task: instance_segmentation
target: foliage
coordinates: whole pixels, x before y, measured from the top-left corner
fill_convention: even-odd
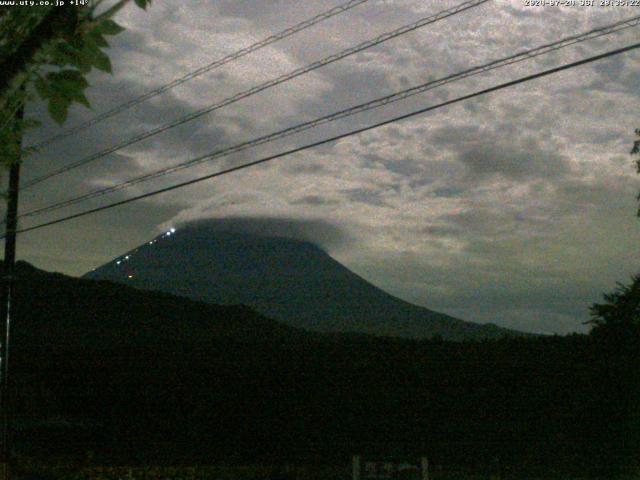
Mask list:
[[[592,305],[590,309],[592,319],[588,323],[593,326],[593,333],[600,333],[606,330],[610,333],[619,332],[621,340],[628,333],[637,333],[640,326],[640,274],[633,277],[630,285],[617,284],[616,290],[604,296],[605,303]],[[635,133],[638,138],[634,143],[630,151],[631,155],[640,155],[640,129],[636,129]],[[637,173],[640,173],[640,157],[636,162]],[[640,194],[636,197],[640,200]],[[637,215],[640,216],[640,208]]]
[[[130,464],[275,463],[284,461],[346,463],[353,453],[428,454],[435,465],[460,465],[476,471],[492,472],[498,456],[502,465],[540,473],[538,478],[549,478],[550,470],[608,468],[633,461],[638,437],[628,423],[633,411],[627,401],[630,385],[637,385],[638,348],[627,349],[624,355],[589,336],[519,338],[480,342],[417,341],[361,336],[311,334],[269,321],[245,307],[222,307],[120,285],[44,273],[19,263],[16,291],[14,375],[17,452],[41,459],[71,454],[81,458],[91,449],[98,464]],[[603,472],[598,478],[615,478]]]
[[[633,277],[631,285],[625,285],[618,283],[617,289],[614,292],[604,295],[605,303],[599,304],[594,304],[591,308],[592,321],[588,322],[596,327],[628,327],[640,325],[640,274]]]
[[[0,155],[4,164],[8,165],[28,153],[21,146],[22,132],[36,124],[33,119],[22,119],[19,113],[27,100],[38,96],[47,103],[49,115],[60,125],[66,120],[70,106],[75,102],[90,107],[85,91],[89,84],[86,77],[93,68],[110,73],[112,69],[110,60],[105,51],[109,46],[107,38],[125,30],[111,18],[131,0],[120,0],[105,11],[98,12],[103,0],[95,0],[84,6],[50,6],[14,7],[4,11],[0,17],[0,89]],[[152,0],[134,0],[138,6],[145,9]]]
[[[640,155],[640,129],[636,129],[635,132],[636,136],[638,137],[634,142],[632,149],[630,153],[633,155]],[[640,173],[640,156],[636,161],[636,165],[637,173]],[[640,206],[637,213],[638,216],[640,216]],[[640,202],[640,194],[638,194],[637,198]]]

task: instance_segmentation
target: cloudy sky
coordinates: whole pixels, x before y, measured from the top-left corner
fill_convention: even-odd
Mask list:
[[[634,216],[640,183],[629,154],[638,117],[640,52],[635,51],[451,106],[260,166],[139,202],[22,235],[19,239],[19,257],[45,269],[79,275],[154,237],[159,231],[194,219],[238,217],[273,222],[274,231],[290,222],[313,225],[306,234],[335,258],[376,285],[409,301],[468,320],[539,332],[583,331],[590,304],[638,271],[639,220]],[[530,48],[640,14],[640,7],[528,7],[523,0],[495,0],[358,54],[139,143],[92,164],[23,192],[21,210],[25,211],[124,180],[421,83]],[[338,0],[155,0],[147,13],[132,6],[119,14],[118,21],[128,29],[110,42],[114,74],[92,73],[89,94],[94,112],[75,106],[67,124],[72,125],[342,2]],[[52,145],[39,155],[24,161],[24,181],[346,48],[462,2],[458,1],[370,0],[356,8],[191,81],[106,122]],[[62,211],[21,221],[24,227],[311,142],[561,64],[639,41],[640,26],[486,74],[476,76],[377,110],[337,122]],[[40,140],[58,131],[48,120],[26,142]],[[44,117],[42,104],[30,107],[32,116]]]

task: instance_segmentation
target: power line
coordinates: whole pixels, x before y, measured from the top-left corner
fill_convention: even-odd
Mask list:
[[[27,212],[20,216],[32,216],[54,210],[129,187],[142,182],[197,165],[201,163],[225,156],[306,130],[342,118],[386,105],[458,80],[535,57],[571,45],[624,29],[636,26],[640,23],[640,16],[638,16],[581,34],[565,38],[559,41],[532,49],[451,75],[435,80],[322,117],[264,136],[173,166],[109,187],[45,207],[40,208]]]
[[[213,70],[297,33],[330,18],[345,12],[370,0],[352,0],[326,11],[275,34],[193,71],[164,85],[158,87],[98,115],[88,121],[69,128],[62,132],[32,146],[36,148],[40,148],[77,133],[101,122],[126,110],[203,74]]]
[[[381,35],[335,54],[329,56],[297,69],[227,98],[217,103],[200,109],[162,126],[143,132],[120,143],[29,181],[22,186],[23,190],[33,186],[51,178],[83,166],[117,151],[181,125],[268,89],[370,48],[418,29],[485,3],[491,0],[467,0],[458,6],[442,11]]]
[[[340,119],[387,105],[456,81],[526,60],[564,48],[571,45],[636,26],[640,25],[640,15],[622,21],[572,36],[487,63],[438,79],[434,80],[367,102],[306,122],[189,160],[180,164],[162,169],[118,184],[91,192],[47,206],[38,208],[24,213],[20,217],[36,216],[100,196],[124,189],[134,185],[176,172],[193,166],[283,138]]]
[[[50,226],[84,216],[154,196],[217,177],[262,164],[296,153],[330,143],[406,119],[473,98],[566,70],[636,49],[640,47],[640,42],[629,46],[617,49],[581,60],[550,69],[491,87],[432,106],[424,108],[342,134],[308,144],[257,160],[182,182],[133,197],[50,221],[26,228],[16,230],[16,233],[23,233]]]

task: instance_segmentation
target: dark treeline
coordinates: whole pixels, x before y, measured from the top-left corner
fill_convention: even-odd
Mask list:
[[[274,462],[345,462],[353,453],[427,454],[433,463],[488,470],[497,464],[519,471],[574,470],[600,475],[630,464],[640,439],[640,352],[640,328],[597,329],[593,334],[562,337],[528,337],[469,343],[384,339],[361,336],[307,334],[262,318],[245,308],[217,307],[101,282],[94,282],[38,272],[23,265],[18,289],[15,346],[10,360],[16,453],[40,456],[75,455],[79,458],[91,450],[100,461],[117,463]]]

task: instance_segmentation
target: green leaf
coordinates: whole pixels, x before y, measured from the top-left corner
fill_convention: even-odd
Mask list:
[[[61,98],[70,103],[75,100],[82,103],[86,102],[86,98],[84,97],[83,90],[88,87],[88,83],[82,74],[76,70],[65,70],[61,72],[54,72],[47,75],[48,85],[47,83],[48,96],[50,99]]]
[[[92,62],[91,61],[91,57],[83,52],[80,55],[80,59],[81,59],[80,63],[77,67],[80,72],[81,73],[85,74],[85,75],[91,71]]]
[[[135,0],[135,3],[138,7],[144,9],[145,11],[147,7],[151,2],[151,0]]]
[[[61,125],[66,120],[68,112],[68,108],[70,104],[69,100],[63,97],[56,96],[51,98],[49,102],[48,109],[50,115],[55,122]]]
[[[110,19],[107,19],[100,22],[96,29],[98,32],[104,35],[116,35],[120,33],[125,30],[124,28],[119,25],[114,21]]]
[[[83,74],[77,70],[65,70],[50,74],[51,78],[69,88],[79,89],[81,90],[85,88],[89,85]]]
[[[78,68],[81,68],[83,64],[79,49],[66,42],[64,42],[57,45],[53,51],[51,57],[53,65],[61,66],[72,65]]]
[[[111,73],[112,71],[111,63],[109,57],[101,51],[99,50],[93,52],[92,59],[92,65],[99,69],[108,73]]]
[[[108,42],[104,39],[103,35],[96,29],[92,29],[94,30],[89,31],[86,36],[86,40],[90,41],[94,45],[101,48],[105,48],[109,47]]]
[[[46,82],[44,78],[40,77],[39,77],[35,80],[34,85],[39,96],[43,99],[45,99],[49,97],[50,93],[47,82]]]
[[[92,60],[95,50],[91,49],[85,49],[79,52],[79,63],[77,67],[81,73],[86,74],[90,72],[93,65],[93,60]]]
[[[85,47],[86,40],[86,36],[82,35],[77,35],[72,38],[68,43],[71,47],[77,51],[82,51]]]
[[[74,100],[81,104],[90,109],[91,107],[89,100],[86,97],[83,92],[79,92],[74,96]]]

